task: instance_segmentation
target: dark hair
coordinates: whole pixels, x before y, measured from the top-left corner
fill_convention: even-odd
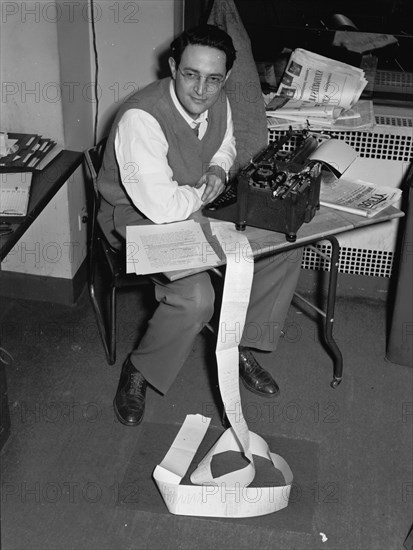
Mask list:
[[[178,66],[179,66],[183,52],[188,45],[200,45],[207,46],[221,50],[226,54],[226,71],[228,72],[232,67],[236,57],[236,52],[231,37],[223,30],[216,26],[204,24],[185,31],[172,42],[170,48],[172,56]]]

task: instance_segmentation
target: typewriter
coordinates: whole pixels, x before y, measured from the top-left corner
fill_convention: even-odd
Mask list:
[[[308,160],[309,155],[319,146],[318,138],[306,131],[289,131],[285,136],[270,144],[249,163],[228,186],[224,192],[213,202],[204,207],[204,215],[211,218],[234,222],[238,230],[244,230],[247,225],[283,233],[289,242],[295,242],[297,232],[303,223],[311,221],[319,207],[321,168],[319,164]]]

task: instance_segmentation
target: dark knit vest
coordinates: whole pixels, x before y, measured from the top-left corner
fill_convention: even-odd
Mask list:
[[[208,110],[208,125],[206,133],[200,141],[190,126],[179,113],[173,103],[169,89],[171,79],[167,78],[155,82],[134,94],[122,105],[117,114],[108,137],[102,165],[98,178],[98,189],[105,200],[114,206],[121,204],[131,204],[122,184],[114,148],[114,143],[116,131],[119,121],[125,112],[130,109],[142,109],[154,117],[159,123],[168,143],[167,161],[173,172],[173,178],[180,185],[192,185],[196,184],[206,169],[213,156],[219,148],[225,135],[227,124],[227,112],[226,97],[223,93],[212,107]],[[132,165],[128,171],[132,179],[134,175],[130,171],[134,169]],[[136,167],[136,174],[139,178],[139,167]]]

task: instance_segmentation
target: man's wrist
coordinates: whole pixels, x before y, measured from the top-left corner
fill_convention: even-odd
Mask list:
[[[215,175],[221,179],[223,183],[226,183],[227,177],[226,171],[220,166],[215,164],[211,164],[208,168],[206,173]]]

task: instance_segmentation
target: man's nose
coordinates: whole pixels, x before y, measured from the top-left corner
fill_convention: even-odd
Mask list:
[[[203,76],[199,76],[194,88],[197,94],[201,96],[205,95],[207,92],[207,86],[206,77]]]

